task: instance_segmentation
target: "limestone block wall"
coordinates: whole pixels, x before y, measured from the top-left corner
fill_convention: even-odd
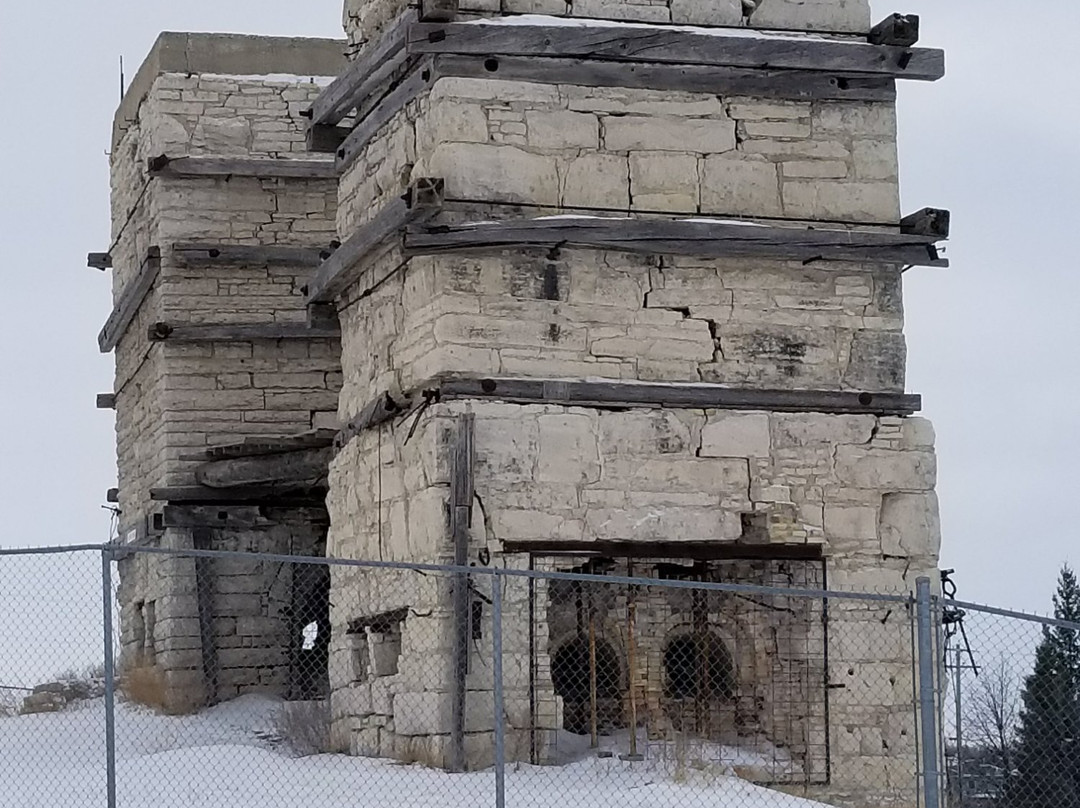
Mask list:
[[[485,16],[537,14],[565,17],[592,18],[635,22],[705,26],[745,26],[754,28],[808,30],[844,33],[865,33],[871,26],[869,0],[728,0],[460,0],[460,10],[463,16]],[[378,37],[408,5],[404,0],[344,0],[343,23],[351,51],[355,53]]]
[[[536,215],[568,209],[607,211],[611,215],[652,212],[895,225],[899,217],[895,109],[893,103],[852,101],[791,102],[702,94],[538,84],[484,79],[443,78],[423,97],[395,116],[341,178],[339,225],[341,233],[350,232],[415,177],[444,176],[449,198],[531,205]]]

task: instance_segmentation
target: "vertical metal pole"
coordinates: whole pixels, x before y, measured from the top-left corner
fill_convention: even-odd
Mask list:
[[[957,790],[958,806],[963,806],[964,800],[963,761],[962,700],[962,649],[958,647],[955,652],[954,684],[955,696],[956,752],[957,782]]]
[[[454,572],[452,581],[453,617],[451,731],[450,770],[456,772],[465,771],[467,763],[465,751],[465,719],[467,696],[467,678],[469,662],[470,620],[470,578],[467,572]],[[451,484],[450,488],[451,530],[455,567],[462,568],[467,567],[470,536],[469,532],[474,494],[473,462],[474,442],[474,415],[462,414],[457,419],[457,432],[453,447]]]
[[[592,596],[590,591],[589,599],[588,635],[589,651],[589,681],[590,713],[590,725],[591,747],[598,748],[598,713],[597,662],[595,620],[592,608]]]
[[[918,577],[916,584],[916,604],[918,648],[919,706],[921,733],[923,791],[925,796],[925,808],[940,808],[940,784],[939,779],[937,713],[935,703],[935,666],[932,610],[930,589],[931,583],[929,577]]]
[[[503,661],[502,612],[502,580],[497,569],[492,576],[493,647],[494,729],[494,753],[496,792],[496,808],[505,808],[505,741]]]
[[[115,726],[115,665],[113,639],[112,560],[111,550],[107,547],[102,549],[102,584],[105,697],[105,718],[107,801],[108,808],[116,808],[117,802]]]

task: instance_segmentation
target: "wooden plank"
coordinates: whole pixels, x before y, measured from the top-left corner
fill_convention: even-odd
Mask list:
[[[446,378],[437,383],[439,400],[489,399],[513,403],[541,403],[593,407],[648,407],[756,410],[784,412],[817,412],[847,414],[910,415],[921,409],[921,396],[896,393],[807,390],[779,390],[731,388],[710,384],[560,381],[539,379],[467,378]]]
[[[238,457],[248,457],[269,454],[278,454],[284,452],[333,446],[337,433],[336,429],[319,429],[294,435],[278,436],[249,436],[238,442],[222,445],[211,446],[204,451],[201,458],[220,459]]]
[[[418,20],[416,8],[410,7],[398,17],[372,46],[362,50],[358,56],[340,76],[320,93],[313,103],[309,111],[312,126],[334,126],[361,104],[363,100],[380,88],[404,65],[408,57],[406,46],[409,27]]]
[[[438,178],[426,178],[417,180],[406,194],[391,201],[371,220],[358,228],[317,270],[305,288],[308,304],[331,303],[355,279],[359,263],[389,239],[400,234],[409,223],[424,220],[437,214],[443,206],[443,180]]]
[[[148,160],[149,175],[156,177],[186,178],[195,177],[227,177],[240,176],[258,178],[308,179],[317,180],[337,180],[338,173],[333,162],[325,159],[213,157],[205,156],[196,156],[173,158],[163,155]]]
[[[98,269],[102,271],[112,268],[112,257],[110,253],[106,252],[98,253],[92,252],[88,254],[87,263],[87,267]]]
[[[201,324],[197,325],[158,323],[152,325],[148,330],[148,339],[153,342],[166,341],[188,343],[215,341],[303,340],[308,339],[332,339],[340,336],[340,326],[330,324],[314,327],[301,323],[227,324]]]
[[[587,25],[589,26],[455,23],[416,23],[408,34],[408,52],[418,54],[468,54],[490,56],[504,55],[589,58],[601,60],[691,64],[726,67],[785,69],[866,74],[918,80],[939,80],[944,74],[944,52],[934,49],[913,49],[804,36],[728,34],[721,29],[709,30],[654,26]]]
[[[242,245],[207,243],[177,243],[172,246],[172,258],[181,266],[189,267],[210,266],[266,266],[273,265],[307,267],[316,267],[322,262],[321,253],[324,248],[320,246]]]
[[[351,128],[344,126],[333,126],[321,124],[315,124],[308,127],[305,134],[306,146],[309,152],[326,153],[335,154],[351,132]]]
[[[161,522],[164,528],[199,528],[258,529],[290,524],[329,524],[329,517],[325,508],[311,507],[281,508],[253,505],[208,505],[170,504],[163,507]]]
[[[901,232],[905,234],[928,237],[939,239],[945,239],[949,237],[951,222],[951,214],[949,210],[930,208],[925,208],[903,218],[900,223]]]
[[[147,256],[137,273],[124,288],[113,310],[98,336],[99,349],[103,353],[109,353],[114,349],[134,319],[141,305],[160,273],[161,267],[161,253],[158,247],[150,247]]]
[[[409,75],[390,92],[365,116],[360,120],[337,152],[336,164],[338,173],[342,173],[366,147],[370,140],[410,102],[418,97],[431,86],[436,77],[433,59],[425,59],[418,63]]]
[[[369,429],[391,420],[405,411],[408,405],[408,400],[398,401],[389,393],[383,393],[368,403],[357,416],[350,420],[340,431],[335,440],[335,447],[339,449],[344,446],[357,435]]]
[[[117,395],[113,393],[105,393],[96,395],[96,409],[107,409],[114,410],[116,406]]]
[[[324,486],[248,486],[223,489],[217,489],[204,486],[185,486],[183,487],[156,487],[150,489],[150,497],[152,501],[179,502],[193,504],[238,504],[263,503],[280,506],[293,505],[318,505],[324,502],[327,490]]]
[[[275,485],[283,484],[300,485],[316,485],[326,480],[329,464],[333,457],[332,446],[322,447],[247,457],[239,457],[210,461],[196,468],[194,473],[197,483],[214,488],[230,488],[238,486]]]
[[[714,258],[751,257],[808,262],[822,261],[869,262],[946,267],[947,263],[938,257],[933,235],[787,227],[704,219],[582,218],[511,219],[491,222],[453,224],[421,223],[407,227],[404,246],[410,255],[507,249],[505,248],[567,246],[652,254],[689,255]]]
[[[868,40],[871,44],[904,47],[911,47],[918,42],[920,35],[920,17],[916,15],[907,15],[895,13],[891,15],[873,27],[868,36]]]
[[[597,87],[620,87],[800,100],[894,101],[896,97],[894,78],[845,73],[801,70],[761,69],[654,63],[638,63],[603,61],[590,59],[524,56],[442,55],[436,61],[436,73],[441,77],[482,78],[532,82],[546,84],[573,84]]]

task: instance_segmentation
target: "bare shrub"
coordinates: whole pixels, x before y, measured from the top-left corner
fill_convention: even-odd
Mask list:
[[[165,712],[167,704],[167,688],[164,673],[159,666],[137,665],[131,665],[122,671],[119,682],[119,688],[128,701],[148,707],[160,712]]]
[[[283,703],[280,709],[275,715],[273,728],[276,734],[283,739],[297,756],[307,756],[327,753],[331,751],[330,727],[331,723],[329,700],[297,701]]]

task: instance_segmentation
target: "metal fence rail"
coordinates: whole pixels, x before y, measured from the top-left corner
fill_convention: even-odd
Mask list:
[[[1047,808],[1068,805],[1070,783],[1080,791],[1080,743],[1062,739],[1038,746],[1039,733],[1080,731],[1079,662],[1076,681],[1046,671],[1080,645],[1076,624],[939,598],[926,578],[910,592],[830,591],[821,560],[745,559],[708,561],[534,557],[526,564],[474,567],[203,550],[90,545],[0,553],[0,807],[13,806],[358,806],[670,806],[683,805],[812,808],[816,805]],[[1041,698],[1064,716],[1056,725],[1032,712]],[[995,723],[992,693],[1013,710]]]

